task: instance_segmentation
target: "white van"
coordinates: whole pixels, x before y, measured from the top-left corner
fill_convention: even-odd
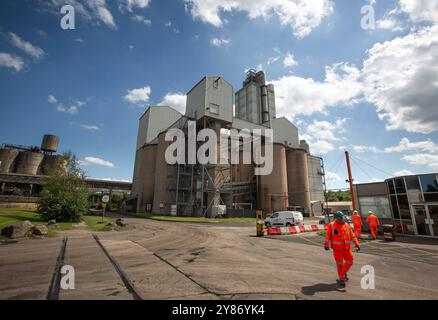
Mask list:
[[[265,222],[266,227],[287,226],[285,227],[302,225],[304,223],[304,219],[302,213],[297,211],[281,211],[279,212],[274,212],[271,217],[267,218]]]

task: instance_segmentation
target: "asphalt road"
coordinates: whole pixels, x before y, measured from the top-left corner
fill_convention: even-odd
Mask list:
[[[414,242],[406,239],[402,242],[386,243],[382,241],[364,242],[361,253],[356,254],[355,264],[349,273],[350,281],[345,290],[339,288],[336,282],[337,274],[332,254],[323,250],[322,245],[323,238],[315,234],[307,234],[259,238],[255,237],[255,226],[251,224],[203,224],[164,222],[132,218],[126,218],[130,227],[126,231],[97,233],[95,238],[92,233],[81,230],[70,231],[54,238],[42,239],[27,239],[15,244],[0,245],[0,299],[47,299],[51,292],[59,299],[281,299],[438,299],[438,244],[432,241]],[[55,276],[60,265],[72,265],[75,270],[75,290],[56,290]],[[361,268],[366,265],[374,266],[375,273],[375,290],[365,290],[361,288]],[[66,249],[60,256],[64,236],[67,238]]]

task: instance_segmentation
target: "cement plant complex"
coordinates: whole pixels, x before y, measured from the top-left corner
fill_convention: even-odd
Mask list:
[[[256,209],[270,212],[289,209],[299,211],[308,216],[321,214],[324,201],[324,168],[322,158],[310,154],[309,146],[305,140],[300,141],[297,127],[286,118],[276,116],[275,89],[273,85],[266,83],[264,71],[249,70],[241,89],[235,93],[233,106],[233,86],[221,76],[206,76],[195,85],[187,94],[186,111],[184,115],[169,106],[151,106],[140,119],[137,142],[131,203],[137,212],[150,212],[166,215],[188,215],[214,217],[223,211],[229,216],[253,215]],[[196,132],[207,128],[215,131],[217,136],[226,135],[227,130],[273,130],[273,169],[270,175],[255,175],[255,164],[243,164],[241,146],[239,164],[188,164],[169,165],[165,158],[166,149],[172,143],[164,138],[167,131],[178,128],[187,134],[189,121],[196,121]],[[231,150],[219,150],[218,144],[218,151],[227,153]]]

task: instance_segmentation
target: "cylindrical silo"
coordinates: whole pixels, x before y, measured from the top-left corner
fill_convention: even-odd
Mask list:
[[[298,206],[304,208],[304,213],[310,213],[311,202],[309,182],[307,154],[306,150],[302,149],[291,149],[286,152],[287,164],[287,175],[289,194],[289,206]]]
[[[30,175],[37,175],[40,166],[44,157],[43,153],[31,151],[21,151],[18,156],[17,159],[16,168],[15,173],[19,174]]]
[[[176,201],[170,197],[170,193],[168,189],[168,174],[169,166],[166,161],[165,156],[166,151],[167,147],[172,143],[165,140],[165,131],[159,135],[158,140],[159,140],[156,153],[155,175],[151,177],[152,180],[155,176],[154,191],[153,212],[157,214],[170,214],[170,204]]]
[[[19,152],[17,149],[0,149],[0,173],[13,173],[14,169],[14,164]]]
[[[253,181],[254,177],[254,165],[252,164],[244,164],[243,161],[243,151],[239,151],[239,164],[233,165],[233,181],[240,182],[242,182]]]
[[[135,177],[135,182],[136,186],[138,186],[136,191],[137,195],[137,211],[142,212],[146,211],[147,207],[147,204],[153,204],[154,196],[155,178],[155,174],[157,149],[157,145],[147,145],[137,151],[138,156],[137,159],[138,162],[137,177]]]
[[[48,175],[52,174],[54,170],[62,169],[65,173],[67,169],[67,162],[63,156],[59,155],[45,155],[40,167],[39,173],[43,175]]]
[[[50,135],[46,134],[48,135],[44,135],[41,146],[41,150],[47,152],[56,152],[57,150],[60,139],[58,136],[54,135]]]
[[[273,144],[273,169],[271,175],[262,175],[259,177],[260,185],[260,191],[259,198],[262,199],[261,203],[264,208],[272,211],[287,210],[287,201],[288,189],[287,176],[286,153],[285,146],[280,144]]]

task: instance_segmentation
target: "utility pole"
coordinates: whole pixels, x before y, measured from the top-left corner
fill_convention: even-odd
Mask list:
[[[349,182],[350,189],[352,200],[352,204],[353,210],[357,210],[355,199],[355,197],[353,187],[353,182],[354,180],[352,176],[350,161],[350,156],[348,151],[345,151],[346,161],[347,164],[348,178],[347,182]]]

